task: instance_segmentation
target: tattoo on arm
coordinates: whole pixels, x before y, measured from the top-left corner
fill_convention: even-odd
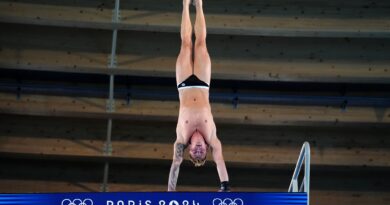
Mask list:
[[[175,191],[176,189],[177,180],[180,168],[180,165],[183,158],[183,154],[185,146],[184,144],[178,143],[177,142],[175,149],[174,157],[173,160],[170,171],[169,178],[168,187],[168,191]]]

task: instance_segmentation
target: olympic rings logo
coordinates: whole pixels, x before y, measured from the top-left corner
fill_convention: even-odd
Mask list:
[[[93,200],[88,198],[83,200],[79,199],[75,199],[71,200],[72,199],[66,199],[62,200],[61,205],[93,205]]]
[[[223,199],[223,200],[219,198],[215,198],[213,201],[213,205],[244,205],[243,199],[239,198],[234,199],[228,198]]]

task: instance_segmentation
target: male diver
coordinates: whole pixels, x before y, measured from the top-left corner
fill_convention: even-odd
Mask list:
[[[180,167],[183,160],[183,153],[185,148],[189,148],[189,157],[196,167],[204,165],[208,148],[211,149],[213,159],[216,165],[221,185],[219,191],[229,191],[229,180],[223,156],[221,143],[216,134],[216,128],[211,111],[209,100],[209,89],[211,74],[211,62],[206,45],[206,24],[203,9],[202,0],[193,0],[192,4],[196,7],[196,19],[194,27],[196,40],[193,49],[192,36],[192,28],[189,11],[191,0],[183,0],[183,6],[181,26],[181,49],[176,62],[176,79],[180,102],[180,106],[177,126],[176,130],[177,136],[174,146],[173,159],[169,176],[168,191],[175,191]],[[192,59],[192,53],[194,50],[194,59]]]

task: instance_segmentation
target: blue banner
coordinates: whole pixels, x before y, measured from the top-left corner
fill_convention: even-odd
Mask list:
[[[110,192],[108,193],[63,193],[41,194],[0,194],[0,205],[288,205],[303,205],[307,204],[307,193],[269,193],[247,192],[125,192],[114,193]]]

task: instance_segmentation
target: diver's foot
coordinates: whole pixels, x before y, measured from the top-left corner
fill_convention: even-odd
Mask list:
[[[192,0],[183,0],[183,6],[187,6],[187,7],[191,4]]]
[[[192,0],[192,5],[196,7],[202,7],[203,1],[201,0]]]

